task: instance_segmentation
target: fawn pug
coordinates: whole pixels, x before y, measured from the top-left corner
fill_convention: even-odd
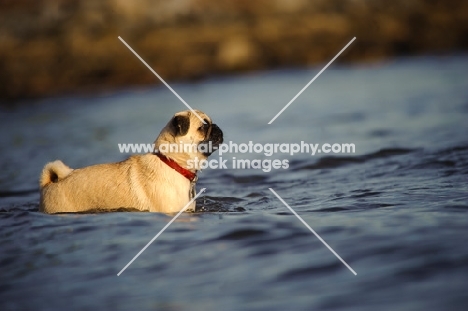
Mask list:
[[[99,164],[77,169],[71,169],[59,160],[46,164],[40,178],[40,211],[47,213],[57,213],[99,211],[110,211],[122,208],[132,208],[143,211],[171,213],[180,211],[194,197],[196,177],[199,167],[192,164],[205,159],[223,142],[223,134],[220,128],[204,113],[197,110],[196,113],[206,122],[204,123],[191,111],[183,111],[176,114],[161,131],[155,142],[155,152],[142,155],[134,155],[123,161],[116,163]],[[184,146],[184,148],[167,148],[172,145]],[[195,201],[187,208],[195,209]],[[205,148],[192,148],[193,145]]]

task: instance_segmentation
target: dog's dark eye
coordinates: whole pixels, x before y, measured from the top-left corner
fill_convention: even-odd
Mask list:
[[[209,126],[208,121],[206,124],[202,124],[198,129],[200,131],[204,132],[208,129],[210,125]]]

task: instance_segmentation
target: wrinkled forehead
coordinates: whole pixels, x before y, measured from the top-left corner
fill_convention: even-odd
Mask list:
[[[185,116],[190,118],[190,120],[195,121],[201,122],[199,119],[192,111],[188,110],[186,111],[182,111],[175,114],[175,116]],[[210,117],[201,111],[197,110],[193,110],[203,119],[204,119],[206,123],[212,123],[212,121]]]

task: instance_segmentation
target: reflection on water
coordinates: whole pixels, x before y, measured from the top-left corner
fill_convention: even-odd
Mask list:
[[[318,69],[262,73],[233,79],[209,80],[199,84],[172,85],[192,106],[207,112],[224,131],[226,141],[338,143],[355,142],[357,155],[300,155],[287,158],[290,164],[288,170],[207,170],[201,173],[198,188],[207,187],[206,194],[197,200],[198,212],[181,215],[120,277],[115,276],[133,256],[170,220],[171,216],[154,213],[124,213],[45,215],[38,212],[37,178],[46,161],[61,159],[72,167],[119,160],[128,156],[118,153],[117,143],[151,143],[172,114],[185,108],[167,89],[159,88],[90,97],[46,100],[0,114],[0,129],[5,135],[0,136],[0,215],[2,219],[0,263],[3,269],[0,285],[1,310],[42,309],[271,310],[463,310],[468,301],[465,293],[468,255],[465,238],[468,231],[467,210],[468,143],[467,136],[468,61],[466,57],[403,60],[378,67],[355,67],[330,69],[318,79],[271,125],[266,124],[316,73]],[[358,273],[354,276],[270,193],[272,187]],[[248,156],[225,154],[226,158]]]

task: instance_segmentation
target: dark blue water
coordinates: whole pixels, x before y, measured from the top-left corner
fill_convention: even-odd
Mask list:
[[[172,114],[185,108],[168,90],[162,87],[91,96],[43,100],[0,113],[0,219],[0,310],[466,310],[468,277],[468,57],[458,56],[408,59],[370,66],[331,67],[321,76],[271,125],[266,124],[321,68],[261,73],[235,78],[211,79],[198,84],[176,84],[172,85],[189,104],[209,114],[224,131],[226,141],[270,143],[355,143],[357,154],[335,155],[275,155],[271,158],[289,159],[289,168],[263,172],[259,170],[205,170],[200,175],[198,188],[207,187],[206,194],[198,199],[199,212],[182,214],[121,276],[115,275],[172,219],[171,215],[152,213],[121,213],[46,215],[38,212],[38,176],[45,162],[60,159],[72,167],[122,160],[127,156],[118,152],[117,143],[151,143]],[[358,273],[355,277],[267,188],[272,188]],[[227,154],[228,158],[260,156]]]

